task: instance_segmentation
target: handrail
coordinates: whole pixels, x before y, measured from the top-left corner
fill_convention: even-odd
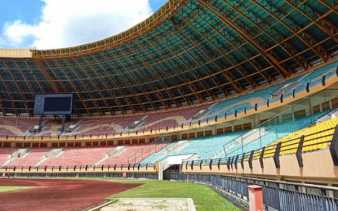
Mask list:
[[[121,168],[126,168],[132,166],[136,166],[140,165],[140,167],[144,167],[146,166],[150,168],[152,168],[156,166],[156,164],[150,164],[152,163],[147,164],[135,163],[129,163],[127,164],[101,164],[97,165],[93,164],[75,165],[50,165],[30,166],[23,166],[17,165],[19,166],[14,166],[8,165],[10,166],[4,166],[0,167],[0,169],[29,169],[27,168],[36,169],[45,169],[43,168],[50,169],[57,169],[61,167],[61,169],[78,168],[78,169],[91,168],[115,168],[116,166],[116,169]]]

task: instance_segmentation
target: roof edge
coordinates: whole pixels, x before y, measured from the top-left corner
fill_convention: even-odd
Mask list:
[[[4,48],[0,48],[0,58],[32,58],[32,54],[33,55],[32,49],[19,48],[17,49]]]
[[[186,2],[186,0],[170,0],[165,4],[157,11],[145,20],[138,24],[125,31],[113,36],[97,41],[72,47],[62,48],[57,49],[37,50],[32,50],[33,56],[35,58],[54,58],[71,57],[76,56],[85,55],[108,49],[116,47],[122,44],[130,41],[142,35],[151,30],[167,19],[172,16],[178,8]]]

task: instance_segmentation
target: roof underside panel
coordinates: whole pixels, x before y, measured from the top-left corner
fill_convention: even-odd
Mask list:
[[[120,35],[87,45],[67,49],[40,51],[34,51],[31,59],[0,58],[0,109],[5,113],[32,113],[35,94],[57,93],[75,93],[75,112],[80,114],[137,111],[147,111],[200,103],[205,101],[228,97],[235,94],[239,94],[265,84],[269,84],[278,79],[287,78],[300,71],[305,71],[314,64],[328,62],[338,50],[337,39],[337,2],[333,0],[307,0],[303,1],[285,0],[275,1],[263,0],[172,0],[147,21]]]

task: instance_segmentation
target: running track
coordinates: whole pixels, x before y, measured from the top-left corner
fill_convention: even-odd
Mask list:
[[[30,186],[35,188],[22,190],[16,192],[0,193],[0,211],[52,211],[61,210],[70,211],[83,210],[89,207],[92,207],[101,203],[104,202],[105,198],[115,193],[121,192],[137,186],[140,184],[127,184],[115,183],[107,181],[91,180],[70,180],[48,179],[0,179],[0,185],[26,186]]]

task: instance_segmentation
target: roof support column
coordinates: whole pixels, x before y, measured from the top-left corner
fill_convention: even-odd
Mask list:
[[[42,60],[38,59],[33,59],[33,60],[42,74],[48,82],[51,87],[51,89],[52,89],[54,93],[59,93],[60,91],[55,81],[56,81],[54,77],[54,76],[51,75],[48,71]]]

